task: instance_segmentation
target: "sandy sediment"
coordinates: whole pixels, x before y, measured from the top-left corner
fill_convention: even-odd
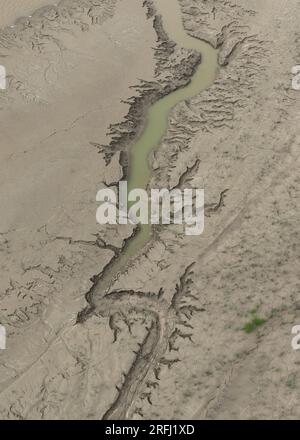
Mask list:
[[[294,32],[277,34],[278,27],[285,29],[290,19],[289,13],[282,14],[283,2],[270,14],[273,3],[256,3],[250,10],[246,2],[227,2],[223,1],[216,12],[211,3],[182,2],[184,21],[192,34],[199,37],[199,22],[208,32],[203,37],[220,48],[219,59],[220,71],[214,85],[206,92],[177,106],[172,113],[168,131],[156,155],[151,186],[176,187],[180,184],[206,188],[206,231],[199,239],[185,237],[180,227],[157,228],[156,238],[113,286],[113,290],[103,301],[99,316],[109,312],[119,323],[117,328],[112,323],[111,330],[121,332],[121,323],[127,320],[132,310],[153,318],[128,370],[124,373],[116,391],[115,399],[105,414],[105,418],[211,419],[298,418],[298,409],[291,403],[297,401],[297,354],[291,350],[291,329],[298,319],[299,288],[297,271],[299,253],[295,244],[299,239],[299,184],[297,174],[299,163],[299,101],[291,86],[290,69],[298,55],[297,22],[293,21]],[[182,314],[182,320],[165,319],[155,308],[156,301],[162,301],[172,307],[175,292],[184,292],[177,305]],[[248,334],[244,326],[258,319],[265,323]],[[193,267],[189,277],[184,276],[188,267]],[[299,8],[295,1],[291,6],[294,12]],[[147,299],[140,299],[144,292]]]
[[[0,33],[0,53],[8,72],[8,89],[0,95],[2,143],[1,156],[1,204],[7,208],[1,219],[1,234],[2,264],[6,271],[1,280],[1,299],[0,322],[7,327],[8,348],[1,356],[0,410],[2,418],[70,418],[74,417],[101,418],[113,397],[121,370],[129,367],[136,342],[146,331],[139,313],[130,312],[135,321],[133,341],[126,345],[122,363],[118,358],[120,351],[115,345],[112,349],[113,335],[105,320],[100,324],[94,317],[84,326],[74,326],[77,314],[85,306],[85,295],[105,268],[122,250],[127,238],[132,235],[132,228],[101,228],[95,224],[95,194],[101,187],[118,181],[124,174],[124,155],[140,130],[146,110],[151,102],[171,90],[187,83],[195,65],[201,61],[199,55],[184,51],[162,38],[158,18],[154,21],[138,1],[98,1],[63,0],[57,5],[40,9],[30,17],[20,18],[13,28],[5,28]],[[94,355],[100,360],[103,349],[108,355],[102,366],[90,370],[90,385],[83,389],[81,384],[88,364]],[[129,120],[133,123],[133,130],[126,141],[114,143],[114,134],[126,128]],[[133,97],[129,99],[132,86],[139,83],[138,78],[144,78],[135,89]],[[122,125],[112,128],[114,122],[126,116]],[[91,394],[88,405],[84,404],[86,392]],[[171,71],[171,80],[164,79],[164,73]],[[125,78],[123,74],[123,65],[128,66]],[[102,390],[100,399],[95,389]],[[66,400],[63,409],[60,398]]]
[[[40,9],[32,17],[19,20],[15,27],[2,30],[0,36],[0,53],[8,72],[8,89],[1,94],[1,205],[5,207],[5,215],[1,216],[1,264],[3,268],[1,279],[1,301],[0,322],[7,327],[8,348],[1,356],[1,417],[6,418],[54,418],[60,411],[59,397],[55,404],[42,404],[38,404],[45,382],[58,393],[65,380],[61,375],[70,368],[76,374],[86,369],[76,361],[81,350],[85,351],[89,330],[77,329],[79,339],[74,357],[66,344],[67,332],[73,332],[77,314],[85,305],[84,296],[92,284],[94,277],[114,257],[114,251],[122,248],[124,240],[133,233],[130,227],[119,231],[98,228],[95,219],[96,208],[95,195],[99,189],[112,179],[118,181],[122,174],[117,151],[108,168],[97,145],[109,142],[106,128],[116,120],[122,120],[130,105],[123,102],[128,98],[131,86],[138,83],[138,76],[152,82],[154,77],[155,63],[152,46],[156,45],[156,35],[151,22],[146,19],[146,11],[138,1],[102,2],[74,1],[63,0],[59,5]],[[111,394],[113,386],[106,386],[103,398],[91,411],[87,409],[86,417],[98,417],[106,400],[105,393]],[[105,331],[101,337],[111,344],[111,331],[97,324],[96,333]],[[78,407],[65,410],[64,418],[75,417]],[[124,77],[123,65],[129,66]],[[118,36],[126,30],[121,40]]]
[[[201,2],[181,0],[185,28],[194,36],[200,37],[220,48],[219,58],[220,72],[213,86],[202,94],[177,106],[172,113],[168,131],[156,156],[156,165],[151,186],[176,186],[188,168],[199,161],[189,180],[190,187],[205,187],[207,205],[205,233],[197,240],[184,237],[180,228],[163,229],[159,235],[160,245],[153,245],[153,253],[160,251],[160,270],[155,271],[146,255],[140,259],[140,264],[148,274],[148,284],[156,291],[164,285],[165,295],[173,289],[182,266],[194,261],[191,291],[197,307],[205,311],[192,313],[189,320],[191,341],[177,334],[175,346],[166,353],[169,359],[181,359],[169,369],[163,366],[155,388],[146,384],[136,405],[136,416],[145,418],[246,419],[281,418],[298,419],[300,410],[292,403],[298,400],[297,384],[299,379],[297,354],[291,348],[291,328],[298,320],[299,287],[297,269],[300,254],[295,244],[299,239],[299,183],[297,175],[299,164],[299,99],[296,91],[292,90],[290,70],[299,56],[297,21],[298,2],[291,2],[287,11],[284,2],[247,2],[241,1]],[[136,266],[115,288],[123,288],[128,285],[141,289]],[[244,329],[245,325],[259,317],[266,322],[249,334]],[[220,194],[225,194],[220,205]]]
[[[41,7],[43,7],[52,3],[58,3],[54,0],[1,0],[0,3],[1,10],[0,27],[2,28],[6,26],[13,26],[16,20],[23,16],[28,16],[32,14],[36,10]]]

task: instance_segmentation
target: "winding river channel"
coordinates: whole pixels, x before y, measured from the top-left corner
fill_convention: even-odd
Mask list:
[[[135,188],[146,189],[150,181],[151,171],[148,158],[150,153],[158,149],[163,135],[167,132],[168,117],[172,109],[178,103],[197,95],[207,88],[214,82],[217,71],[217,50],[206,42],[188,35],[184,29],[179,2],[174,0],[154,0],[157,13],[162,16],[164,30],[172,41],[176,42],[179,47],[195,50],[201,54],[202,61],[187,86],[180,88],[159,100],[151,106],[148,112],[146,126],[139,140],[132,146],[130,156],[130,171],[128,181],[128,191]],[[107,268],[103,273],[99,282],[95,285],[90,297],[91,303],[97,306],[97,299],[101,299],[119,273],[125,270],[129,261],[142,250],[151,237],[151,225],[141,225],[139,232],[128,241],[126,246],[118,257]]]

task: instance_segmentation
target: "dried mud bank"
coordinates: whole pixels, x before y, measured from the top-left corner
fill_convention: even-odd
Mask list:
[[[222,67],[215,83],[208,91],[176,106],[170,118],[168,131],[153,161],[152,187],[204,187],[206,191],[206,226],[204,234],[197,239],[186,238],[179,227],[157,228],[157,238],[114,284],[112,290],[99,305],[99,318],[109,315],[116,347],[125,331],[129,340],[136,312],[148,319],[145,334],[134,351],[131,363],[116,386],[115,398],[103,418],[184,419],[219,419],[300,418],[297,406],[299,377],[297,352],[291,351],[291,327],[299,321],[299,248],[296,244],[299,240],[299,124],[300,106],[297,94],[291,87],[290,69],[299,55],[299,35],[296,18],[300,5],[295,1],[289,4],[289,11],[284,8],[286,2],[254,2],[251,10],[247,1],[220,1],[217,8],[214,1],[181,1],[185,26],[193,34],[220,46],[219,63]],[[180,298],[184,321],[177,321],[172,314],[174,293],[179,289],[188,293]],[[265,323],[249,334],[244,330],[257,321],[257,316]],[[162,312],[170,311],[165,320],[157,311],[156,303]],[[189,276],[177,279],[177,273],[185,274],[190,266]]]
[[[188,318],[194,310],[200,312],[193,303],[188,306],[183,304],[183,300],[192,297],[190,288],[193,263],[184,272],[180,278],[170,303],[164,300],[164,292],[162,288],[157,294],[132,291],[120,291],[111,293],[103,300],[103,310],[98,306],[99,315],[105,316],[108,309],[108,302],[111,301],[110,312],[115,309],[116,314],[121,309],[126,317],[130,317],[130,313],[134,310],[152,317],[146,336],[135,353],[135,358],[128,372],[124,374],[124,380],[121,387],[118,387],[118,396],[103,418],[115,420],[132,418],[135,402],[140,392],[141,388],[145,387],[145,379],[148,378],[147,386],[148,391],[143,393],[143,397],[152,405],[150,389],[158,387],[159,376],[162,365],[170,367],[180,359],[169,359],[164,357],[167,351],[177,350],[175,343],[177,337],[191,338],[192,334],[188,330],[184,333],[180,327],[184,327],[189,330]],[[116,340],[120,329],[112,326]]]
[[[144,314],[132,307],[129,320],[121,314],[112,312],[108,320],[92,318],[84,325],[74,326],[77,313],[84,307],[84,293],[90,290],[103,271],[122,251],[133,233],[132,228],[97,228],[94,224],[95,207],[94,196],[99,187],[116,183],[124,175],[122,146],[110,156],[108,147],[102,147],[107,141],[105,130],[115,120],[120,120],[128,108],[136,130],[141,130],[141,120],[136,117],[139,108],[128,102],[128,87],[136,82],[136,76],[146,78],[139,87],[143,111],[155,99],[187,83],[200,59],[199,55],[177,48],[163,37],[158,18],[153,22],[161,41],[157,44],[157,35],[138,1],[79,1],[64,0],[57,5],[40,9],[30,17],[21,18],[13,28],[3,29],[0,36],[1,54],[6,63],[9,87],[1,95],[2,127],[4,135],[1,159],[3,166],[1,199],[7,209],[1,220],[1,263],[6,271],[1,281],[1,323],[6,326],[8,335],[8,350],[1,354],[0,415],[5,419],[100,418],[115,399],[115,385],[124,371],[129,369],[137,343],[147,336]],[[130,340],[119,346],[124,334],[112,345],[116,326],[121,329],[123,320],[131,332]],[[116,66],[129,66],[126,81],[116,74]],[[121,42],[118,38],[119,32],[128,27],[129,19],[133,33],[127,32]],[[136,60],[136,51],[144,54]],[[21,217],[17,206],[24,208]],[[155,59],[152,48],[156,46]]]
[[[168,131],[156,156],[156,170],[150,185],[154,187],[161,185],[176,186],[184,173],[198,158],[199,164],[188,183],[206,189],[206,201],[210,204],[226,189],[226,198],[217,212],[206,219],[205,233],[197,240],[184,239],[178,229],[161,230],[159,238],[166,246],[167,252],[161,264],[167,267],[164,276],[150,268],[146,258],[140,260],[140,265],[149,271],[149,285],[162,286],[173,282],[170,267],[176,274],[181,268],[180,262],[195,261],[192,277],[197,307],[206,309],[204,313],[193,315],[190,321],[193,344],[189,345],[181,338],[177,338],[178,357],[182,361],[173,365],[170,373],[163,372],[157,387],[151,391],[151,403],[141,397],[136,410],[143,418],[258,419],[299,418],[299,408],[292,404],[299,399],[299,356],[291,348],[291,329],[299,320],[299,275],[297,269],[299,262],[299,205],[300,187],[297,172],[299,165],[299,126],[300,104],[299,95],[292,90],[290,70],[299,57],[299,33],[295,17],[299,12],[299,3],[270,2],[224,1],[202,1],[180,0],[185,26],[191,35],[202,38],[220,48],[219,56],[220,72],[213,86],[202,94],[177,106],[172,113]],[[249,335],[244,329],[245,325],[256,321],[257,316],[266,321]],[[116,288],[133,282],[138,272],[134,269]]]
[[[1,58],[7,61],[6,66],[8,73],[8,84],[7,91],[0,94],[0,103],[6,104],[13,99],[20,98],[30,102],[47,103],[47,88],[38,82],[42,80],[49,84],[54,81],[58,72],[56,70],[63,58],[63,52],[68,50],[68,41],[67,35],[76,35],[77,31],[84,33],[92,30],[95,24],[103,24],[114,15],[115,8],[118,0],[94,2],[90,0],[61,0],[58,4],[41,7],[30,16],[18,18],[13,26],[8,26],[0,30],[0,38]],[[25,80],[25,73],[21,68],[27,66],[29,60],[34,57],[38,62],[37,66],[29,66],[28,76]],[[14,50],[21,57],[17,64],[14,58]],[[44,92],[45,96],[39,94],[33,90]],[[47,57],[52,50],[51,57]],[[19,76],[14,72],[18,72]]]
[[[155,61],[152,48],[156,43],[156,34],[139,1],[92,1],[63,1],[58,5],[41,9],[29,17],[20,19],[14,28],[3,29],[0,38],[0,53],[8,72],[8,89],[1,94],[1,204],[6,207],[5,215],[1,216],[1,287],[0,320],[7,330],[8,349],[1,353],[0,414],[3,419],[50,418],[98,418],[104,413],[106,400],[112,400],[113,385],[120,373],[116,354],[111,348],[111,332],[102,323],[90,321],[88,327],[76,329],[74,325],[77,314],[85,305],[84,294],[93,284],[94,274],[99,273],[122,248],[127,238],[132,235],[132,228],[112,229],[98,228],[95,223],[95,195],[100,186],[118,181],[122,175],[118,151],[107,167],[104,155],[98,153],[98,143],[108,142],[105,132],[111,123],[127,113],[129,105],[124,103],[130,92],[129,87],[137,82],[137,76],[149,81],[154,80]],[[90,355],[101,356],[102,349],[109,354],[102,367],[91,366],[89,384],[83,389],[81,382]],[[101,391],[101,399],[92,397],[97,386]],[[143,334],[143,328],[137,324],[138,337]],[[129,362],[127,348],[124,352],[124,362]],[[128,66],[125,78],[122,71],[124,65]],[[132,349],[137,336],[133,337]],[[89,402],[86,406],[84,394]],[[104,373],[113,370],[113,374]]]
[[[1,374],[0,415],[6,419],[135,418],[152,419],[299,418],[299,354],[290,350],[291,327],[299,322],[299,144],[300,108],[298,93],[291,89],[290,67],[299,63],[299,1],[253,1],[236,0],[204,1],[180,0],[185,26],[190,33],[220,46],[220,72],[213,86],[201,95],[177,105],[171,114],[168,129],[161,146],[153,158],[152,187],[205,187],[207,212],[205,233],[197,239],[186,237],[179,227],[157,228],[157,237],[115,282],[111,290],[99,304],[99,313],[83,324],[73,326],[78,312],[84,306],[83,295],[93,284],[87,280],[107,265],[132,233],[131,229],[87,229],[88,218],[80,213],[86,209],[94,216],[94,203],[84,204],[90,187],[117,182],[122,176],[119,151],[111,159],[102,145],[110,144],[101,131],[127,113],[128,107],[115,104],[121,95],[127,101],[128,87],[117,91],[109,119],[104,118],[107,112],[88,107],[75,112],[60,126],[51,126],[51,136],[40,128],[38,140],[48,138],[40,144],[23,132],[23,142],[19,152],[8,150],[5,165],[16,176],[28,168],[23,143],[42,147],[50,163],[63,162],[63,173],[78,148],[80,162],[73,184],[80,181],[82,193],[78,200],[73,193],[64,194],[64,201],[70,199],[64,210],[53,211],[48,223],[38,215],[42,227],[1,229],[2,265],[7,272],[1,286],[1,319],[8,328],[10,349],[0,358]],[[20,71],[14,93],[4,97],[7,106],[16,102],[38,102],[39,119],[44,100],[50,107],[53,88],[35,88],[38,72],[25,82]],[[87,8],[71,10],[72,31],[88,38],[86,49],[103,29],[102,40],[110,29],[94,24],[98,19],[89,16]],[[141,49],[148,63],[156,37],[150,20],[143,22],[144,9],[138,17],[136,29],[144,22],[143,39],[147,35],[147,45],[136,47],[129,38],[124,45],[132,50],[133,58],[122,58],[122,65],[136,62],[136,50]],[[100,54],[107,61],[117,50],[119,29],[111,16],[110,52]],[[127,31],[130,16],[125,13],[131,7],[132,17],[139,11],[137,2],[122,0],[117,5],[124,16],[124,26]],[[139,64],[133,66],[148,83],[156,83],[154,58],[151,73]],[[257,316],[266,320],[265,324],[249,334],[242,329]],[[46,56],[43,73],[49,81],[56,73]],[[93,77],[96,85],[88,95],[89,99],[100,89],[97,99],[105,97],[105,91]],[[55,30],[40,35],[45,56],[46,42]],[[65,144],[70,148],[59,154],[55,146]],[[128,71],[129,85],[136,84],[136,77]],[[54,65],[59,67],[62,61],[60,49]],[[80,89],[77,83],[70,93],[74,98]],[[70,215],[74,220],[74,205],[77,223],[70,228]],[[90,27],[82,34],[81,21]],[[86,173],[82,172],[83,146]],[[80,95],[80,105],[87,99]],[[67,113],[75,106],[73,99]],[[119,82],[117,77],[110,93]]]

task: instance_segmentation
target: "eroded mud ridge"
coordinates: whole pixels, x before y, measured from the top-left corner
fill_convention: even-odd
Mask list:
[[[164,365],[170,366],[180,360],[178,357],[165,357],[166,351],[177,351],[176,342],[177,338],[186,338],[192,340],[192,327],[188,321],[194,312],[204,311],[191,302],[193,298],[191,286],[192,282],[192,263],[186,269],[180,278],[172,298],[168,302],[164,297],[163,289],[156,293],[149,293],[130,291],[118,291],[107,294],[97,306],[97,316],[102,317],[108,317],[110,321],[110,326],[114,333],[114,338],[116,342],[120,329],[115,321],[120,318],[130,323],[130,315],[132,311],[150,317],[150,323],[147,328],[147,335],[141,344],[131,368],[124,376],[123,382],[118,389],[118,395],[115,401],[105,415],[103,419],[129,419],[137,410],[135,406],[141,388],[146,382],[150,391],[142,396],[151,402],[151,388],[158,386],[160,367]]]
[[[57,57],[54,63],[59,64],[59,60],[63,57],[63,53],[66,48],[60,37],[78,30],[82,32],[86,32],[94,25],[100,25],[104,23],[114,15],[116,5],[118,0],[103,0],[96,2],[89,0],[60,0],[57,4],[42,7],[36,11],[31,16],[19,18],[14,25],[0,29],[0,44],[1,56],[5,58],[10,53],[14,50],[20,48],[27,48],[27,50],[39,56],[39,61],[43,59],[46,69],[47,65],[47,54],[51,49],[53,58]],[[6,103],[11,97],[13,90],[15,96],[30,102],[36,102],[45,103],[44,99],[40,97],[34,87],[31,87],[15,74],[10,73],[8,77],[8,83],[7,92],[1,93],[0,98],[0,102]],[[41,70],[45,75],[45,80],[47,80],[47,70],[50,72],[52,66],[48,65],[45,73]],[[26,58],[20,61],[26,65]]]

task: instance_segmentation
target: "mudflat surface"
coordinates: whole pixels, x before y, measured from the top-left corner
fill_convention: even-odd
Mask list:
[[[291,67],[300,63],[299,2],[295,0],[228,0],[177,0],[185,34],[205,41],[218,51],[216,75],[208,88],[176,104],[168,116],[167,126],[157,150],[149,156],[151,188],[205,188],[205,230],[201,236],[188,237],[181,226],[155,226],[147,244],[138,248],[125,265],[119,263],[134,235],[134,226],[101,226],[96,224],[96,191],[115,184],[130,171],[130,152],[146,127],[148,110],[156,102],[188,83],[200,65],[199,53],[179,46],[164,14],[163,0],[146,1],[144,5],[138,0],[66,0],[31,14],[30,10],[42,6],[39,2],[3,2],[3,26],[12,24],[19,15],[33,15],[0,32],[0,61],[7,69],[8,89],[0,92],[0,202],[2,207],[0,221],[0,322],[7,330],[7,349],[0,351],[0,418],[13,419],[299,419],[299,353],[291,348],[291,328],[300,323],[299,248],[299,192],[300,92],[292,89]]]
[[[35,10],[41,7],[51,4],[58,3],[50,0],[0,0],[1,13],[0,22],[0,27],[8,26],[12,26],[16,20],[23,16],[27,16],[32,14]]]

